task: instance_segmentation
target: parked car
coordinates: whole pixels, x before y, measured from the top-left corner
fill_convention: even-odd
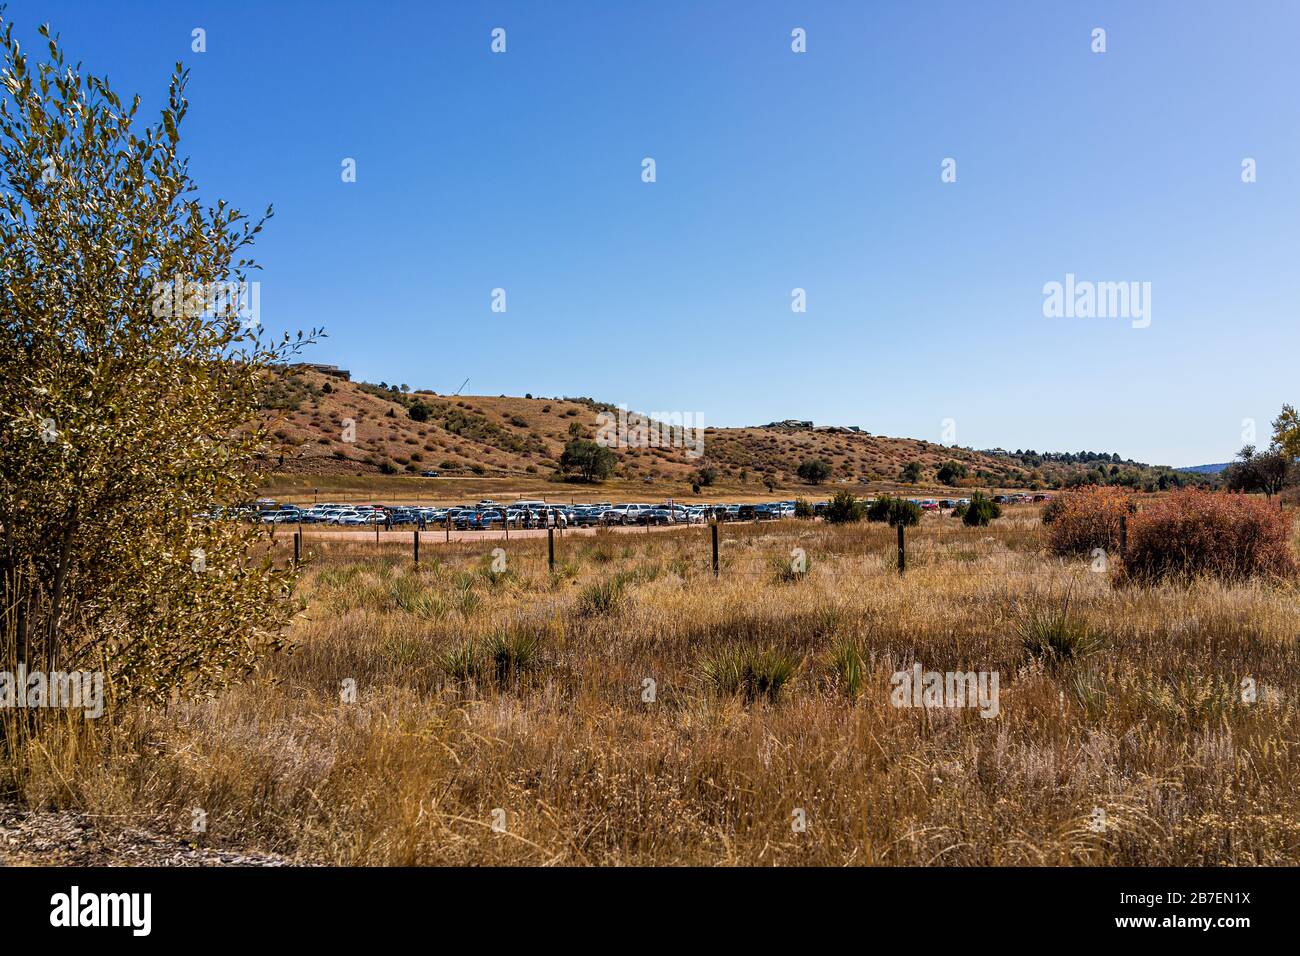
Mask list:
[[[473,530],[488,530],[495,526],[500,527],[504,526],[505,517],[503,512],[493,509],[477,511],[466,522],[467,528]]]
[[[651,506],[647,504],[628,504],[614,506],[610,511],[615,513],[619,516],[616,523],[627,525],[637,524],[637,519],[641,512],[649,510]]]

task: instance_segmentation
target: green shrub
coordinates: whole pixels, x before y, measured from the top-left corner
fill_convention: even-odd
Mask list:
[[[819,484],[831,475],[831,465],[820,459],[813,459],[801,462],[796,471],[797,476],[806,483],[813,484]]]
[[[969,505],[963,510],[962,519],[967,526],[980,527],[986,526],[993,520],[1001,516],[1002,512],[1001,506],[982,492],[976,492],[972,495]]]
[[[965,465],[958,462],[948,461],[941,466],[936,473],[937,480],[946,485],[953,486],[957,484],[959,480],[967,477],[967,469]]]
[[[835,493],[824,512],[824,519],[829,523],[835,524],[861,521],[865,513],[865,504],[849,491],[842,490]]]
[[[922,512],[919,505],[906,499],[893,497],[889,495],[882,495],[868,506],[866,514],[867,519],[872,522],[887,522],[892,527],[902,526],[909,527],[919,524]]]

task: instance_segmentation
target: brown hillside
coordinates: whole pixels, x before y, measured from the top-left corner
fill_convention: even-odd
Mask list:
[[[273,438],[265,463],[270,471],[290,475],[416,474],[431,469],[445,476],[554,476],[566,442],[572,437],[595,438],[601,404],[589,400],[477,396],[443,396],[427,392],[405,392],[364,383],[346,381],[314,371],[286,370],[267,388],[265,413]],[[701,467],[714,468],[720,481],[760,482],[768,476],[783,487],[796,483],[795,472],[800,462],[818,457],[832,466],[831,483],[893,482],[907,463],[918,461],[928,482],[943,461],[961,461],[970,470],[966,484],[1025,485],[1036,477],[1013,460],[917,440],[788,427],[706,428],[703,459],[692,459],[683,448],[618,448],[617,479],[689,480]],[[355,422],[355,441],[344,441],[346,421]],[[419,405],[428,409],[427,421],[415,420]]]

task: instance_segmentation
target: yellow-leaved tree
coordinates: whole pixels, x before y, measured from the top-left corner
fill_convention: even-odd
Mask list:
[[[139,96],[125,104],[104,80],[66,63],[55,36],[42,26],[47,53],[33,63],[1,18],[4,63],[0,83],[0,379],[0,668],[101,670],[107,677],[110,704],[132,698],[163,700],[179,692],[205,691],[246,672],[279,639],[290,612],[292,572],[254,555],[255,526],[207,516],[214,506],[246,501],[255,493],[254,457],[264,438],[256,422],[260,384],[268,370],[319,332],[267,338],[239,295],[256,266],[246,253],[272,210],[254,222],[223,202],[202,205],[178,148],[187,74],[177,63],[161,115],[148,126],[138,121]]]

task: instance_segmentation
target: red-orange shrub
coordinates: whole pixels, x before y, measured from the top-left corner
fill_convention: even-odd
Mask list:
[[[1241,578],[1257,575],[1293,576],[1298,567],[1290,546],[1291,524],[1290,516],[1275,504],[1259,497],[1188,489],[1180,490],[1146,508],[1129,521],[1128,548],[1119,577],[1121,581],[1151,582],[1172,575],[1209,574],[1226,578]]]
[[[1114,555],[1119,554],[1121,518],[1134,512],[1135,505],[1132,493],[1125,488],[1089,486],[1081,489],[1062,492],[1052,500],[1044,511],[1049,546],[1054,553],[1061,555],[1089,554],[1094,548],[1101,548]]]

